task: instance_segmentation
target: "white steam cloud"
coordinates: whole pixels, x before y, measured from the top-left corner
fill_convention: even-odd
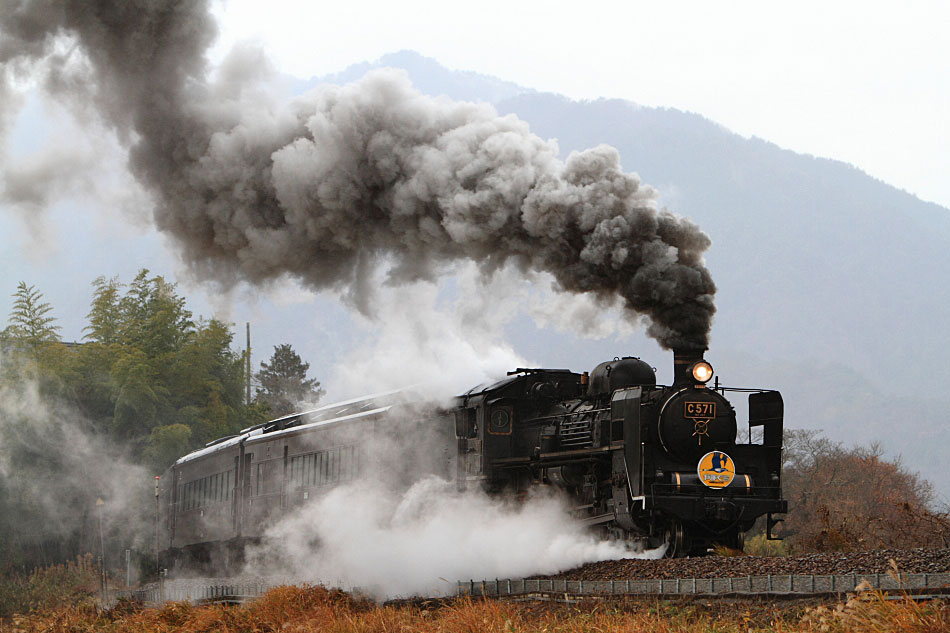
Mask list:
[[[0,368],[4,374],[0,384],[0,496],[8,513],[0,518],[0,546],[27,551],[41,550],[52,542],[55,551],[71,555],[99,550],[98,532],[94,522],[101,511],[107,550],[146,544],[135,543],[136,533],[147,537],[151,514],[142,504],[152,476],[145,468],[131,462],[123,449],[103,438],[86,418],[54,396],[45,394],[38,379],[32,377],[30,370],[6,354],[0,354]],[[101,507],[96,506],[97,497],[105,502]],[[46,562],[61,562],[54,555]]]
[[[455,298],[445,297],[446,289],[438,284],[420,282],[397,287],[383,287],[378,294],[379,317],[372,325],[373,333],[364,345],[358,347],[334,368],[334,373],[327,382],[327,401],[361,395],[369,390],[378,392],[414,386],[423,387],[428,400],[447,403],[451,398],[476,385],[503,377],[506,372],[526,363],[504,339],[503,327],[513,314],[515,305],[510,296],[493,295],[484,288],[474,266],[464,266],[457,273]]]
[[[442,595],[454,592],[456,580],[521,577],[559,572],[588,562],[628,557],[661,557],[661,550],[636,553],[616,542],[598,541],[578,523],[569,518],[565,501],[549,492],[538,492],[522,503],[503,502],[476,491],[457,493],[452,483],[433,477],[422,479],[400,496],[380,485],[361,482],[338,488],[275,526],[267,535],[267,545],[254,553],[251,567],[256,574],[269,568],[301,580],[360,590],[378,598],[418,595]]]

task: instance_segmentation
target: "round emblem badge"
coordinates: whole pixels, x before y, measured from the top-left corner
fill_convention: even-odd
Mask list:
[[[729,485],[735,476],[735,466],[733,460],[726,454],[720,451],[712,451],[703,456],[699,461],[697,470],[700,481],[705,485],[712,488],[723,488]]]

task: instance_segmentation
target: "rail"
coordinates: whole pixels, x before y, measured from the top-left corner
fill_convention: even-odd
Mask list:
[[[950,573],[902,573],[897,577],[884,573],[865,574],[851,573],[824,575],[763,575],[719,578],[641,579],[616,580],[506,579],[457,581],[456,594],[477,597],[496,597],[538,594],[560,594],[600,596],[621,595],[705,595],[743,594],[748,595],[806,595],[854,592],[865,581],[868,588],[886,591],[916,591],[950,586]]]
[[[123,592],[117,592],[115,598],[125,598],[148,605],[159,605],[169,602],[192,602],[197,603],[214,602],[240,603],[261,596],[275,585],[263,582],[249,583],[219,584],[183,583],[179,581],[154,583],[146,587]]]
[[[902,573],[896,576],[887,573],[809,574],[760,575],[714,578],[644,579],[608,580],[522,579],[502,579],[457,581],[455,595],[472,597],[567,596],[577,597],[642,596],[676,597],[681,596],[766,596],[791,598],[855,592],[862,583],[868,588],[887,592],[899,591],[918,598],[950,598],[950,572],[929,573]],[[170,601],[233,603],[242,603],[260,596],[280,582],[209,583],[197,580],[192,582],[178,580],[156,583],[141,589],[115,593],[110,602],[120,598],[130,599],[155,607]]]

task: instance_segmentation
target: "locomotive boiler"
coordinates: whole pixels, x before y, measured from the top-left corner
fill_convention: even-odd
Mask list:
[[[671,386],[657,385],[655,370],[639,358],[627,357],[601,363],[590,374],[552,369],[517,369],[501,382],[471,390],[458,399],[455,422],[458,445],[457,480],[460,487],[476,485],[493,492],[523,491],[534,485],[551,485],[564,489],[575,502],[575,515],[608,537],[642,541],[648,548],[666,545],[668,556],[701,555],[718,545],[742,549],[744,535],[759,517],[765,516],[768,538],[778,520],[772,516],[787,511],[787,502],[781,497],[781,468],[783,401],[779,391],[724,388],[719,382],[701,350],[674,352],[674,376]],[[726,397],[727,392],[748,392],[749,426],[748,442],[739,442],[735,409]]]

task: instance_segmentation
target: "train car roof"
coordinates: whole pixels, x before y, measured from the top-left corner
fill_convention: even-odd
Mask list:
[[[216,439],[204,447],[187,454],[176,461],[176,466],[236,445],[245,440],[265,435],[269,438],[316,427],[344,422],[381,414],[391,409],[394,403],[377,406],[380,400],[393,400],[393,397],[408,391],[408,389],[396,389],[337,402],[312,409],[287,415],[244,429],[237,435]],[[286,428],[279,428],[280,423],[298,419],[308,421]],[[265,431],[269,427],[273,427],[273,431]]]

